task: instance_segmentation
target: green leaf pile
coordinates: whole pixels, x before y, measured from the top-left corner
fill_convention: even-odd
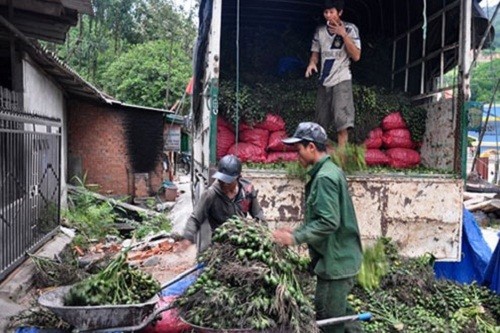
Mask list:
[[[181,316],[192,324],[213,329],[238,329],[273,330],[273,332],[318,332],[315,320],[315,312],[311,298],[314,282],[307,271],[308,259],[300,256],[288,248],[279,246],[273,243],[268,228],[252,220],[233,217],[215,231],[212,246],[200,256],[199,260],[205,263],[205,269],[198,279],[178,301]]]

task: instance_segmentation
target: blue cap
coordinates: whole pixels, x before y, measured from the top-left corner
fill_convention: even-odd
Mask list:
[[[301,122],[298,126],[293,136],[289,138],[281,140],[285,144],[291,145],[299,142],[305,140],[313,142],[322,144],[326,144],[328,138],[326,132],[323,127],[316,123],[312,122]]]

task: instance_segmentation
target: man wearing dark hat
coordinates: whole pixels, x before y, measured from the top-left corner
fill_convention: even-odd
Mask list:
[[[337,135],[338,146],[343,148],[348,141],[348,130],[354,126],[354,117],[355,113],[352,92],[351,72],[350,67],[351,60],[357,62],[361,57],[361,44],[358,29],[354,24],[340,20],[345,6],[343,0],[325,0],[323,15],[327,23],[317,28],[312,43],[310,60],[305,74],[306,78],[310,77],[314,72],[318,72],[318,65],[321,59],[320,85],[318,91],[316,105],[316,122],[328,130],[333,122]]]
[[[236,215],[244,217],[250,214],[253,218],[264,220],[263,211],[257,199],[257,194],[251,182],[241,177],[242,165],[239,159],[233,155],[227,155],[222,157],[218,164],[218,170],[213,176],[216,180],[202,195],[193,212],[188,220],[183,233],[184,240],[179,243],[179,250],[182,250],[193,244],[197,244],[199,252],[203,251],[210,245],[212,232],[229,218]]]
[[[281,140],[286,144],[293,145],[297,148],[299,155],[299,163],[304,167],[311,167],[308,173],[310,178],[305,188],[305,204],[304,222],[294,230],[287,228],[278,229],[274,231],[273,236],[275,242],[286,246],[307,243],[311,260],[311,270],[317,278],[315,305],[318,319],[325,319],[353,314],[353,310],[347,302],[347,298],[354,284],[354,279],[360,270],[362,259],[362,248],[355,210],[349,193],[346,179],[343,173],[332,161],[326,150],[327,135],[325,131],[319,124],[311,122],[302,122],[298,126],[292,138]],[[358,322],[347,325],[341,324],[324,327],[321,331],[329,333],[362,332],[361,326]]]

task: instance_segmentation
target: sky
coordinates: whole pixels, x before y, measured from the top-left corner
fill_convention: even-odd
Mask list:
[[[485,7],[490,6],[488,7],[496,6],[500,0],[482,0],[480,3],[480,5],[481,7]]]

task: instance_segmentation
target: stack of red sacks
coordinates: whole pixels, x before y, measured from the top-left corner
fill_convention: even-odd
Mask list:
[[[239,125],[239,141],[236,145],[234,127],[226,120],[219,115],[217,125],[217,160],[225,155],[230,154],[238,156],[242,162],[273,163],[281,161],[293,161],[298,159],[298,155],[293,148],[285,145],[280,140],[287,137],[285,130],[285,123],[280,116],[273,114],[267,114],[263,121],[252,126],[244,123]]]
[[[382,121],[381,128],[376,128],[369,133],[368,137],[365,141],[365,145],[367,149],[365,153],[365,160],[368,166],[379,166],[388,165],[395,168],[411,168],[420,165],[420,153],[414,149],[418,146],[411,138],[411,134],[400,112],[393,112],[385,117]]]

